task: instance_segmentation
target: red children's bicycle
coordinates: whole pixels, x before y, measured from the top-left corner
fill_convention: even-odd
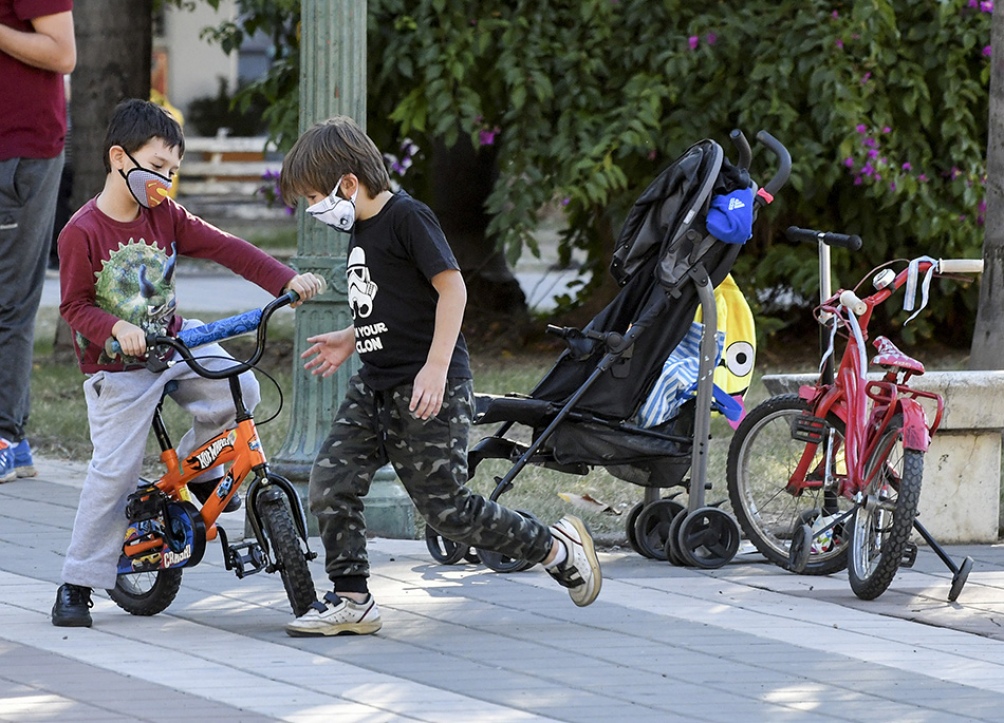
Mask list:
[[[160,457],[167,471],[155,482],[141,480],[137,491],[130,496],[125,513],[129,520],[115,588],[108,591],[113,602],[134,615],[154,615],[168,608],[179,592],[183,569],[192,567],[202,560],[208,540],[221,539],[225,564],[239,578],[262,571],[279,573],[295,616],[302,615],[317,598],[307,562],[317,556],[307,545],[307,527],[300,498],[289,481],[270,471],[253,419],[244,402],[238,376],[258,363],[265,348],[267,322],[274,311],[297,300],[296,292],[289,292],[260,309],[180,332],[177,337],[149,336],[147,367],[156,372],[174,363],[186,363],[203,378],[228,380],[236,412],[236,427],[222,432],[182,459],[172,444],[162,416],[163,397],[157,407],[152,426],[162,451]],[[257,330],[257,346],[249,359],[220,370],[207,369],[192,355],[191,348]],[[232,496],[249,480],[245,494],[248,521],[254,537],[232,544],[217,519]],[[207,469],[225,465],[226,472],[200,510],[192,503],[187,484]],[[180,360],[163,362],[164,352],[176,351]],[[109,351],[117,354],[117,342],[111,342]]]
[[[794,228],[787,231],[788,239],[820,243],[821,303],[814,314],[824,329],[823,358],[817,383],[801,387],[798,393],[775,396],[760,404],[745,417],[730,445],[727,474],[732,508],[749,541],[771,562],[800,573],[829,574],[847,568],[852,590],[861,599],[875,599],[889,587],[899,567],[912,565],[917,549],[910,539],[915,528],[954,573],[949,599],[956,600],[973,563],[969,557],[958,567],[916,519],[926,450],[942,418],[943,400],[939,395],[910,387],[910,378],[924,373],[923,364],[901,352],[887,337],[879,336],[872,342],[878,353],[871,362],[884,370],[881,378],[869,378],[867,356],[868,327],[874,310],[904,285],[908,286],[906,309],[912,309],[918,284],[922,284],[925,299],[931,277],[982,272],[982,260],[940,260],[924,257],[910,261],[898,274],[887,264],[874,271],[873,293],[861,299],[855,290],[842,290],[830,295],[828,245],[860,247],[859,237]],[[833,356],[837,335],[847,341],[834,373]],[[931,422],[922,401],[934,412]]]

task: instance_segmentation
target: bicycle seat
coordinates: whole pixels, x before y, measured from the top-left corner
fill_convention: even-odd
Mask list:
[[[922,363],[906,355],[897,348],[894,343],[884,336],[878,336],[873,343],[879,353],[873,358],[872,363],[878,366],[889,368],[898,368],[917,376],[925,374],[925,369]]]

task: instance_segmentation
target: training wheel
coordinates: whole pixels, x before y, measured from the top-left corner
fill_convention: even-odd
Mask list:
[[[971,557],[967,556],[959,567],[958,571],[954,574],[948,598],[948,600],[952,602],[956,601],[966,582],[969,574],[973,566],[974,561]]]
[[[635,535],[640,554],[653,559],[662,560],[667,560],[665,549],[666,541],[669,536],[669,529],[673,519],[685,511],[685,507],[680,503],[673,500],[664,498],[644,506],[638,515],[635,525]]]
[[[795,528],[791,538],[788,557],[789,569],[797,574],[802,574],[805,570],[810,557],[811,551],[812,530],[810,526],[806,524],[802,524]]]
[[[706,569],[718,568],[731,561],[738,551],[741,533],[737,522],[726,512],[714,507],[703,507],[689,513],[679,524],[679,529],[676,537],[678,554],[686,564]]]
[[[458,563],[469,552],[468,548],[443,536],[428,524],[425,528],[425,538],[427,547],[434,560],[445,565],[452,565]]]

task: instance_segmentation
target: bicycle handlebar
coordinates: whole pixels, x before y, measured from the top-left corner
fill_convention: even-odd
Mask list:
[[[168,347],[175,350],[197,375],[210,379],[226,379],[251,369],[260,359],[263,353],[266,339],[267,322],[275,311],[299,300],[299,295],[294,291],[287,291],[264,307],[179,332],[177,337],[151,335],[147,336],[147,348]],[[228,339],[246,333],[257,329],[256,347],[250,358],[220,371],[209,370],[201,365],[192,355],[191,348]],[[111,357],[122,352],[117,340],[110,338],[105,342],[105,350]],[[146,366],[152,370],[162,369],[164,363],[156,355],[150,354]]]
[[[839,298],[840,304],[847,308],[853,313],[858,316],[863,315],[867,310],[867,304],[851,290],[845,290],[840,293]]]
[[[946,274],[979,274],[984,272],[984,263],[983,259],[940,259],[938,262],[938,272]]]
[[[831,232],[825,232],[791,226],[784,232],[787,239],[793,242],[807,242],[816,243],[821,242],[829,246],[839,246],[855,251],[859,250],[863,244],[860,236],[843,234]]]

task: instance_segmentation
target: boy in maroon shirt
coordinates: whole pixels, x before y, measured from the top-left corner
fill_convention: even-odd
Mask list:
[[[90,626],[91,588],[113,588],[127,521],[124,512],[127,497],[136,488],[154,408],[169,381],[179,383],[170,396],[193,415],[193,426],[178,445],[181,456],[234,423],[234,409],[227,381],[200,378],[183,363],[156,374],[145,368],[147,334],[172,334],[195,320],[184,321],[176,312],[174,276],[178,254],[213,260],[277,295],[292,289],[305,301],[322,289],[323,280],[310,273],[300,275],[248,243],[193,216],[167,196],[184,151],[184,139],[179,124],[154,103],[128,99],[116,107],[106,135],[103,154],[107,175],[103,191],[74,215],[59,236],[61,312],[73,331],[80,368],[90,378],[83,384],[94,451],[84,483],[51,620],[56,626]],[[204,366],[216,369],[229,366],[227,353],[217,345],[207,345],[197,350]],[[251,410],[260,398],[255,376],[248,371],[239,377],[245,401]],[[216,484],[207,479],[189,486],[203,502]],[[111,336],[118,341],[123,353],[109,356],[103,344]]]

